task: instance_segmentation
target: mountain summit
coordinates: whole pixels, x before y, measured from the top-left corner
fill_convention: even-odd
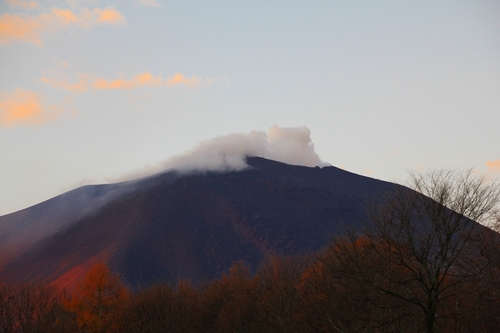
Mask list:
[[[141,179],[116,184],[85,186],[21,211],[0,217],[0,279],[36,282],[53,282],[69,287],[97,261],[103,260],[115,271],[119,272],[125,282],[133,288],[143,288],[156,283],[186,280],[197,283],[218,277],[237,261],[243,259],[254,271],[266,256],[304,254],[319,250],[328,244],[332,237],[342,232],[346,226],[360,228],[366,218],[366,203],[397,185],[357,175],[331,166],[321,168],[290,165],[258,157],[247,157],[246,162],[248,167],[240,171],[182,173],[175,171],[165,172]]]

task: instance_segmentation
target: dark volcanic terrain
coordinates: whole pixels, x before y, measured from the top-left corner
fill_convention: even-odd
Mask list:
[[[118,184],[85,186],[24,210],[0,217],[0,280],[55,282],[63,286],[70,286],[97,261],[104,260],[131,287],[140,288],[163,282],[175,283],[179,280],[189,280],[194,283],[216,278],[238,260],[244,260],[254,271],[266,256],[312,253],[327,245],[332,237],[342,232],[346,226],[358,228],[366,221],[365,204],[397,185],[353,174],[334,167],[314,168],[289,165],[261,158],[247,158],[249,168],[236,172],[213,172],[182,174],[175,172],[167,172],[139,180]]]

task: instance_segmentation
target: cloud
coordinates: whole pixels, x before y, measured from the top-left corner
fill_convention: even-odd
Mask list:
[[[16,14],[4,14],[0,16],[0,44],[10,42],[16,40],[29,42],[40,45],[42,44],[40,36],[40,31],[44,29],[47,25],[43,16],[31,17],[22,17]]]
[[[486,165],[489,171],[494,172],[500,172],[500,160],[496,160],[492,161],[488,161],[487,160]]]
[[[99,24],[104,24],[106,23],[112,25],[121,25],[125,24],[125,19],[121,13],[117,11],[114,7],[108,7],[104,9],[94,8],[92,13],[95,18],[96,23]]]
[[[125,24],[125,17],[113,7],[108,7],[104,9],[96,8],[92,9],[92,11],[84,7],[81,10],[80,16],[74,13],[74,12],[68,9],[52,8],[51,11],[54,18],[60,19],[59,25],[62,21],[62,25],[69,25],[71,24],[79,26],[83,28],[90,28],[94,26],[98,26],[103,24],[107,24],[115,26]]]
[[[310,130],[306,127],[285,128],[274,125],[267,132],[259,131],[252,131],[248,133],[236,133],[218,137],[199,143],[194,149],[185,154],[172,157],[155,167],[147,166],[140,170],[134,171],[120,178],[120,180],[128,180],[143,177],[166,170],[177,170],[182,172],[199,171],[217,171],[242,170],[248,167],[245,156],[257,156],[293,165],[298,165],[311,167],[318,166],[323,167],[331,164],[323,162],[315,151],[314,146],[310,138]]]
[[[190,86],[199,84],[202,80],[196,77],[186,78],[183,74],[177,73],[172,77],[164,80],[160,77],[156,77],[148,72],[144,72],[135,76],[131,80],[116,79],[118,80],[109,81],[103,78],[99,78],[94,80],[92,86],[97,89],[132,89],[145,86],[159,87],[160,86],[186,85]]]
[[[78,82],[74,83],[71,83],[64,80],[52,78],[42,77],[40,79],[42,82],[52,86],[53,87],[61,90],[65,90],[73,92],[77,92],[81,93],[86,91],[87,89],[88,91],[88,79],[84,77]]]
[[[158,7],[161,5],[155,0],[133,0],[144,5],[152,7]]]
[[[217,137],[200,143],[196,148],[184,155],[173,157],[162,164],[162,169],[195,170],[239,170],[246,167],[245,156],[257,156],[294,165],[299,165],[312,167],[329,165],[320,159],[310,138],[310,130],[306,127],[285,128],[274,125],[267,132],[259,131],[254,131],[247,133],[238,133]]]
[[[290,164],[308,166],[323,166],[328,165],[321,161],[314,149],[314,146],[310,137],[310,131],[307,127],[283,128],[274,125],[267,132],[265,149],[257,152],[259,153],[254,156],[259,156]]]
[[[105,24],[116,26],[125,24],[125,19],[122,14],[112,7],[108,7],[104,9],[96,8],[90,10],[86,8],[82,8],[79,15],[68,9],[52,8],[50,12],[33,16],[14,14],[4,14],[0,16],[0,44],[17,41],[23,41],[41,45],[42,41],[40,34],[49,31],[56,31],[68,26],[72,25],[87,29]]]
[[[101,89],[131,89],[148,85],[153,86],[158,86],[162,84],[162,77],[155,77],[149,73],[145,72],[137,75],[133,78],[129,80],[117,79],[118,80],[109,81],[103,78],[99,78],[94,81],[92,85],[94,88]]]
[[[155,87],[180,85],[195,86],[203,82],[210,84],[213,82],[213,78],[201,79],[196,77],[186,78],[183,74],[177,73],[170,78],[164,79],[159,76],[154,76],[148,72],[135,75],[132,79],[127,80],[123,79],[108,80],[104,78],[97,77],[93,77],[87,74],[79,74],[80,81],[72,83],[60,79],[41,77],[41,81],[50,85],[58,89],[82,93],[89,89],[109,90],[118,89],[133,89],[146,86]]]
[[[10,5],[15,6],[21,7],[24,9],[35,9],[39,7],[38,1],[30,0],[7,0],[7,3],[8,1]]]
[[[195,77],[189,78],[184,77],[181,73],[175,73],[173,77],[166,80],[165,83],[167,86],[178,85],[176,84],[191,85],[195,85],[199,84],[201,80]]]
[[[13,93],[4,92],[0,92],[0,126],[5,127],[11,127],[23,125],[38,125],[52,120],[58,117],[61,112],[61,107],[55,106],[53,105],[47,108],[42,104],[40,95],[34,92],[16,88]]]

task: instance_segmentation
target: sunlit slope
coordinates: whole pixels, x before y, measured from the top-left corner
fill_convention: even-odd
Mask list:
[[[27,249],[55,233],[65,229],[69,227],[80,219],[93,213],[111,200],[130,190],[125,184],[113,184],[111,185],[104,185],[84,186],[72,191],[63,194],[28,208],[8,215],[0,216],[0,264],[10,257],[20,255]]]

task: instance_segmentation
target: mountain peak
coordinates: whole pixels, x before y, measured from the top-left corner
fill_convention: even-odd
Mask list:
[[[364,208],[367,198],[375,197],[395,185],[352,174],[334,167],[304,167],[251,156],[245,159],[247,167],[239,171],[182,173],[177,171],[165,172],[135,181],[118,184],[88,186],[74,190],[23,211],[0,218],[0,251],[3,255],[0,265],[0,279],[38,282],[43,281],[69,285],[96,261],[105,261],[133,287],[145,286],[164,281],[174,283],[180,279],[186,279],[195,283],[217,277],[224,272],[236,261],[243,260],[254,270],[266,256],[310,253],[325,247],[332,237],[342,232],[345,226],[360,227],[365,216]],[[23,232],[3,232],[14,224]],[[44,228],[44,234],[36,233]]]

